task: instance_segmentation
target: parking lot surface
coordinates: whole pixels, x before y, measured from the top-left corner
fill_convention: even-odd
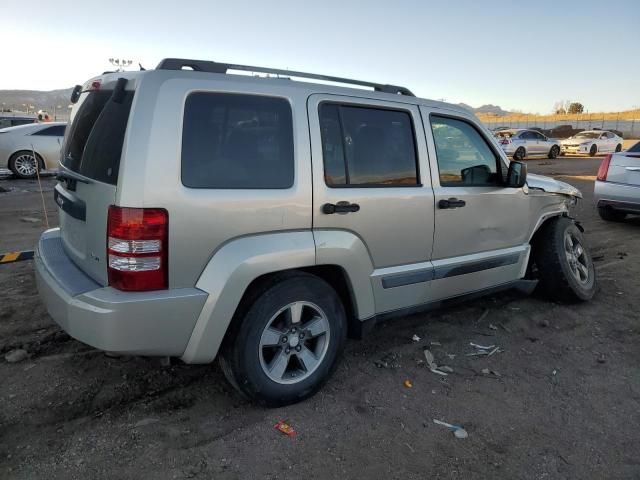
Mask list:
[[[601,221],[592,203],[593,183],[601,158],[561,157],[555,160],[529,160],[529,171],[549,175],[577,186],[585,196],[574,213],[584,226],[597,269],[600,288],[593,302],[566,306],[508,292],[437,311],[393,320],[379,326],[363,341],[350,341],[335,375],[317,395],[301,404],[279,409],[261,409],[245,402],[226,382],[217,364],[204,366],[162,365],[154,359],[107,356],[68,337],[48,317],[36,293],[32,260],[0,266],[0,478],[47,479],[282,478],[383,478],[388,479],[463,478],[594,478],[640,478],[640,320],[638,296],[640,289],[640,217],[617,224]],[[0,180],[0,224],[0,252],[32,248],[44,227],[42,202],[36,181]],[[42,178],[50,226],[58,224],[52,197],[53,177]],[[429,348],[438,364],[454,369],[448,376],[434,374],[425,366],[423,348]],[[433,419],[463,426],[469,437],[460,440]],[[26,350],[28,358],[14,364],[3,360],[6,353],[18,348]],[[280,419],[292,424],[298,435],[289,438],[273,428]],[[470,343],[500,347],[492,356],[466,355],[477,351]]]

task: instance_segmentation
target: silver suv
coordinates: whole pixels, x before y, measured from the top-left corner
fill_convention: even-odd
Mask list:
[[[357,336],[378,319],[431,307],[451,298],[515,287],[530,288],[535,285],[558,301],[590,300],[596,288],[595,271],[578,224],[568,215],[581,193],[568,184],[527,173],[525,165],[508,159],[489,131],[466,108],[417,98],[407,88],[302,73],[193,60],[165,59],[153,71],[105,73],[74,89],[71,121],[66,131],[55,199],[59,207],[60,227],[45,232],[38,243],[36,261],[39,291],[53,319],[74,338],[103,350],[128,354],[177,357],[187,363],[209,363],[218,357],[230,382],[246,396],[268,406],[291,404],[317,392],[334,368],[348,333]],[[227,73],[239,70],[323,80],[325,84]],[[327,81],[369,88],[330,86]]]

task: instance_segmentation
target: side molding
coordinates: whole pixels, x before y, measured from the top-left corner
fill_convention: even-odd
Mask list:
[[[186,363],[208,363],[214,360],[236,309],[245,291],[252,281],[262,275],[278,271],[315,265],[315,245],[312,231],[265,234],[239,238],[226,244],[214,254],[198,280],[196,287],[208,293],[208,297],[200,314],[183,355],[181,359]]]

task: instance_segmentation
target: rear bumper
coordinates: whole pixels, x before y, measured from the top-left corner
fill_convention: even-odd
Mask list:
[[[612,208],[616,210],[640,214],[640,186],[629,185],[620,183],[596,181],[594,188],[594,201],[598,207]]]
[[[182,356],[207,296],[203,291],[193,288],[146,292],[123,292],[97,284],[73,263],[63,250],[59,228],[44,232],[38,244],[35,255],[36,277],[39,293],[51,317],[70,335],[80,341],[99,349],[118,353],[157,356]]]

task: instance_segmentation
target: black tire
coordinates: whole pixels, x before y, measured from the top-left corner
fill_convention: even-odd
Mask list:
[[[597,147],[594,143],[590,148],[589,155],[590,157],[594,157],[597,153]]]
[[[275,276],[262,286],[256,292],[243,302],[224,343],[219,358],[222,369],[231,384],[247,398],[264,406],[273,407],[288,405],[304,400],[317,392],[328,379],[335,368],[347,337],[347,323],[345,311],[339,297],[333,288],[323,280],[313,275],[300,272]],[[263,347],[261,338],[274,317],[280,310],[295,302],[308,302],[320,308],[328,321],[329,329],[327,334],[328,343],[323,357],[307,377],[293,383],[278,383],[268,376],[263,367]],[[285,343],[272,348],[278,349],[273,358],[280,354],[285,347],[289,350],[290,345]],[[290,366],[292,361],[301,366],[297,360],[287,361]]]
[[[526,154],[524,147],[520,147],[514,152],[513,157],[513,159],[517,161],[520,161],[524,159]]]
[[[580,230],[573,221],[565,217],[557,217],[546,222],[537,236],[533,252],[533,256],[539,280],[539,288],[549,297],[558,301],[570,303],[589,300],[594,296],[597,286],[595,269],[588,249],[585,245],[584,238]],[[574,273],[566,252],[565,243],[566,234],[578,241],[583,253],[580,262],[588,272],[584,281],[578,279]]]
[[[620,222],[624,220],[627,215],[625,212],[621,212],[608,207],[598,207],[598,211],[599,215],[603,220],[607,221],[616,222]]]
[[[554,159],[557,158],[560,153],[560,149],[557,145],[553,145],[550,150],[548,154],[548,158],[550,159]]]
[[[621,151],[622,149],[622,145],[620,144],[618,144],[615,149],[616,154],[617,153]]]
[[[8,163],[8,167],[17,178],[24,179],[32,179],[37,177],[37,173],[35,171],[31,174],[25,174],[16,164],[17,160],[23,157],[28,157],[33,159],[33,152],[25,150],[13,153],[10,158]],[[40,172],[42,165],[42,159],[36,152],[35,154],[37,167]]]

